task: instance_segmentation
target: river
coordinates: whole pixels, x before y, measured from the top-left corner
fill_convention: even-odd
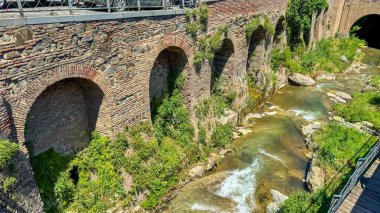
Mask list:
[[[380,51],[372,48],[363,48],[366,55],[363,62],[371,67],[359,73],[352,73],[337,76],[337,80],[320,82],[314,87],[300,87],[288,85],[279,91],[262,107],[254,113],[271,112],[277,113],[255,120],[255,124],[251,126],[252,133],[232,141],[234,153],[226,157],[218,167],[203,177],[184,186],[170,203],[168,212],[180,213],[185,212],[237,212],[241,213],[258,212],[265,212],[267,205],[273,200],[269,189],[274,189],[286,195],[299,190],[305,190],[303,182],[305,171],[310,153],[306,148],[301,130],[302,126],[313,122],[328,123],[328,114],[331,104],[326,94],[329,90],[337,90],[352,94],[360,91],[371,76],[380,74],[379,64],[380,58]]]

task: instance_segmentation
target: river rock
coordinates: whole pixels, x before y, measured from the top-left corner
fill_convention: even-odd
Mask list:
[[[352,96],[349,94],[339,91],[338,91],[334,93],[336,94],[335,95],[339,96],[339,97],[344,99],[347,100],[352,100]]]
[[[304,136],[306,136],[310,134],[310,135],[313,134],[313,133],[321,128],[321,123],[317,122],[314,122],[312,123],[302,127],[302,132]]]
[[[307,172],[306,183],[307,188],[312,192],[314,192],[316,191],[324,185],[326,176],[324,171],[320,168],[314,164],[315,160],[315,156],[312,160],[309,171]]]
[[[344,55],[343,54],[340,58],[340,60],[346,63],[348,62],[348,58]]]
[[[295,74],[290,75],[289,80],[290,82],[300,86],[312,86],[316,84],[316,83],[311,77],[303,75],[298,73],[293,73]]]
[[[315,77],[315,80],[319,81],[324,80],[330,80],[328,81],[332,80],[335,80],[336,78],[337,77],[333,74],[325,73],[323,73]]]
[[[238,122],[238,115],[235,111],[231,110],[227,110],[229,109],[225,110],[223,116],[218,119],[217,122],[220,124],[224,125],[228,123],[230,123],[234,125],[236,125]]]
[[[189,172],[189,176],[193,179],[197,178],[202,177],[206,170],[204,166],[200,165],[198,166],[196,166],[192,168]]]
[[[252,130],[248,128],[242,127],[236,127],[236,131],[242,135],[246,135],[252,132]]]
[[[373,124],[369,122],[365,121],[360,121],[362,122],[356,122],[354,125],[358,127],[359,129],[372,135],[376,135],[377,131]]]
[[[271,111],[273,112],[266,112],[263,114],[271,116],[273,115],[276,115],[278,113],[275,111]]]
[[[234,150],[230,149],[224,149],[220,151],[219,154],[220,155],[225,156],[227,154],[232,152]]]
[[[274,213],[279,212],[280,208],[280,207],[283,203],[285,201],[288,199],[288,196],[285,195],[276,190],[272,189],[270,189],[270,191],[272,195],[272,201],[267,207],[266,213]]]
[[[212,153],[209,155],[208,162],[206,167],[206,171],[210,171],[211,170],[216,166],[217,166],[218,154],[214,153]]]
[[[344,103],[344,104],[348,102],[344,99],[333,93],[329,92],[328,92],[326,93],[330,100],[336,103]]]
[[[255,118],[255,114],[251,113],[250,113],[244,117],[243,122],[246,123],[253,124],[256,123],[252,120]]]

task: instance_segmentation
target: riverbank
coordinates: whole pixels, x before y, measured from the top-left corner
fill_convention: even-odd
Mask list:
[[[239,205],[242,210],[264,212],[272,201],[271,188],[284,194],[289,195],[297,191],[305,191],[304,184],[305,177],[304,175],[308,160],[314,155],[308,150],[305,141],[305,136],[302,132],[302,128],[311,124],[327,125],[329,121],[329,112],[333,104],[327,94],[335,90],[345,91],[349,93],[360,92],[358,81],[363,85],[369,80],[368,77],[379,71],[367,73],[365,70],[363,73],[354,72],[334,74],[334,81],[326,79],[319,79],[314,87],[286,86],[277,92],[265,105],[249,115],[245,120],[253,126],[247,128],[252,132],[237,138],[232,144],[232,148],[236,151],[222,161],[217,168],[200,179],[192,182],[180,189],[177,197],[170,203],[168,212],[219,212],[223,210],[237,211]],[[365,69],[362,65],[355,63],[348,69],[352,71]],[[240,188],[242,184],[253,191],[250,191]]]

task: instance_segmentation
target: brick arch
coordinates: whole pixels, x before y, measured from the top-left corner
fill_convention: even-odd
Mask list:
[[[31,108],[37,99],[48,87],[66,79],[71,79],[75,78],[88,80],[98,86],[103,93],[104,101],[104,107],[105,111],[99,113],[99,117],[103,115],[105,121],[107,121],[108,126],[97,130],[101,133],[110,135],[112,134],[111,127],[112,122],[111,113],[115,103],[107,76],[93,68],[86,65],[67,64],[65,65],[58,66],[48,71],[44,74],[28,82],[25,90],[18,96],[16,100],[11,101],[15,103],[13,109],[14,122],[17,139],[21,146],[22,152],[28,152],[24,144],[25,140],[24,130],[28,114]]]
[[[191,88],[194,72],[195,72],[192,61],[193,61],[193,49],[190,43],[186,40],[177,36],[168,36],[160,40],[153,48],[148,58],[144,71],[146,74],[143,81],[146,86],[144,93],[145,98],[149,100],[148,103],[150,103],[151,95],[151,77],[155,68],[155,64],[163,52],[173,50],[176,52],[186,58],[186,63],[183,68],[183,72],[186,77],[184,91],[182,91],[185,101],[186,106],[190,111],[192,91]],[[149,114],[152,112],[149,110]],[[175,52],[173,55],[177,54]]]
[[[177,36],[169,36],[171,37],[166,37],[160,40],[160,42],[155,46],[151,52],[151,56],[149,62],[148,60],[148,64],[150,68],[151,71],[152,69],[155,61],[161,52],[166,49],[170,47],[175,47],[180,49],[185,52],[186,55],[188,59],[189,63],[193,64],[192,63],[193,50],[191,44],[186,40]]]
[[[344,6],[339,29],[339,34],[344,35],[348,35],[351,28],[358,20],[366,16],[371,15],[380,15],[380,3],[376,1],[370,1],[357,0],[349,2],[347,1]]]

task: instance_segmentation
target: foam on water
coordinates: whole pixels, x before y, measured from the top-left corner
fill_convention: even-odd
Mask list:
[[[259,153],[264,155],[270,158],[283,164],[285,164],[285,162],[279,157],[275,155],[269,153],[262,149],[258,149],[258,151]]]
[[[236,170],[232,171],[228,177],[220,184],[219,189],[215,194],[221,197],[230,199],[237,203],[236,212],[242,213],[251,212],[255,209],[255,200],[254,196],[256,189],[256,176],[262,167],[263,166],[263,162],[260,158],[256,158],[248,167],[240,170]]]
[[[318,113],[314,112],[306,111],[299,109],[292,109],[288,111],[295,113],[297,117],[298,116],[302,116],[305,120],[310,121],[312,121],[316,119]]]
[[[202,203],[195,203],[191,206],[191,210],[198,211],[216,212],[221,212],[220,209],[214,206],[207,205]]]

